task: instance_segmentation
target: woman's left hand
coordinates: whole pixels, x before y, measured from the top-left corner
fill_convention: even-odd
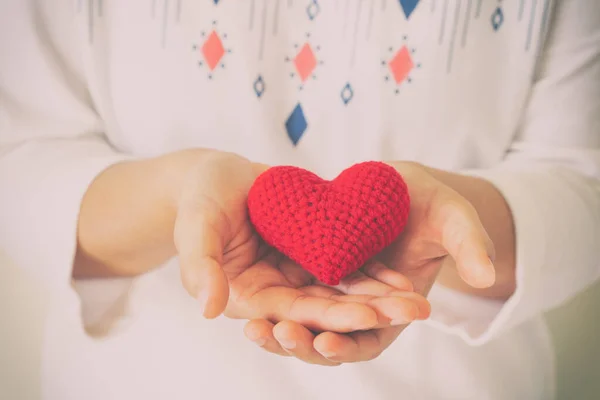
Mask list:
[[[492,286],[495,280],[495,271],[492,262],[494,258],[494,246],[480,220],[477,212],[468,200],[434,177],[427,168],[417,163],[391,163],[403,177],[407,184],[411,200],[409,220],[404,231],[396,241],[376,257],[377,263],[368,264],[369,274],[379,281],[394,287],[394,282],[402,281],[401,276],[407,277],[412,283],[416,292],[426,296],[434,283],[444,260],[451,260],[463,282],[475,288],[484,288]],[[314,333],[300,324],[284,321],[274,324],[265,320],[250,320],[245,328],[246,336],[263,346],[268,351],[283,355],[294,356],[308,363],[327,365],[371,360],[383,352],[398,336],[407,325],[403,325],[342,334],[330,332]],[[335,288],[344,292],[356,291],[364,274],[358,272],[354,283]],[[423,311],[421,318],[427,318],[429,309]]]

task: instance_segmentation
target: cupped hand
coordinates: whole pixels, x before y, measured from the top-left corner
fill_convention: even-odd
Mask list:
[[[495,248],[474,207],[468,200],[438,178],[433,169],[415,163],[397,162],[392,164],[405,179],[411,199],[411,207],[408,222],[404,231],[397,240],[377,257],[380,261],[409,278],[414,285],[416,292],[426,295],[433,284],[443,262],[454,265],[460,278],[471,287],[481,289],[491,287],[495,282],[495,269],[493,263],[495,256]]]
[[[411,200],[411,207],[407,227],[397,240],[376,257],[378,261],[409,279],[417,293],[426,296],[434,283],[443,262],[447,261],[456,268],[459,275],[469,285],[476,288],[490,287],[494,283],[495,273],[492,261],[494,257],[494,247],[473,206],[462,196],[434,176],[427,167],[412,163],[392,163],[407,183]],[[275,324],[262,319],[254,319],[245,326],[245,336],[264,346],[266,350],[277,354],[293,356],[310,363],[326,365],[338,365],[345,362],[354,362],[371,360],[383,352],[400,334],[406,325],[343,334],[332,332],[313,333],[307,327],[292,321],[285,321]],[[379,281],[394,286],[393,282],[386,280],[384,276],[379,276]]]
[[[331,331],[319,332],[312,331],[305,326],[294,321],[283,321],[276,323],[263,319],[255,319],[248,322],[244,329],[245,336],[267,351],[278,355],[295,357],[307,363],[329,366],[335,366],[346,363],[372,360],[381,354],[397,337],[411,321],[399,321],[391,327],[383,325],[368,330],[343,333],[339,333]],[[363,269],[370,275],[376,276],[379,282],[392,286],[403,285],[406,278],[380,263],[368,263]],[[365,277],[358,271],[349,276],[340,286],[340,290],[349,291],[353,293],[361,293]],[[430,313],[429,303],[422,301],[415,301],[418,305],[418,319],[426,319]],[[414,292],[413,296],[420,296]]]
[[[319,284],[305,271],[260,240],[249,221],[246,203],[247,195],[256,177],[267,168],[235,155],[215,152],[200,159],[186,178],[178,203],[174,239],[181,267],[182,282],[187,291],[200,301],[204,317],[213,318],[223,313],[230,318],[260,319],[274,323],[292,321],[307,329],[315,331],[350,332],[406,323],[423,316],[422,310],[427,309],[428,304],[424,297],[412,292],[412,284],[399,273],[375,265],[345,280],[336,289]]]

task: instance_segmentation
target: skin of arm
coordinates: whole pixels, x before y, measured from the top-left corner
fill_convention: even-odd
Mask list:
[[[154,158],[118,163],[106,169],[91,184],[83,199],[80,211],[78,225],[78,244],[73,269],[73,277],[81,279],[140,275],[165,262],[176,254],[173,235],[178,199],[187,171],[202,157],[210,154],[211,150],[191,149],[168,154]]]

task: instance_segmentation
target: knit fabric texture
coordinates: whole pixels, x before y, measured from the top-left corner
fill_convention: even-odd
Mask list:
[[[408,219],[410,202],[407,186],[401,176],[392,166],[379,162],[364,162],[348,168],[332,181],[325,180],[307,170],[290,166],[271,167],[258,177],[248,195],[249,216],[258,234],[270,245],[297,263],[323,283],[336,286],[343,277],[359,269],[368,260],[394,241],[402,231]]]

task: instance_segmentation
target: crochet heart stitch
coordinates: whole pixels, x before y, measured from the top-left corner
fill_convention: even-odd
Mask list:
[[[269,168],[258,177],[250,190],[247,201],[250,219],[258,234],[270,245],[297,263],[323,283],[336,286],[343,277],[359,269],[368,260],[380,252],[398,237],[406,225],[409,213],[410,201],[408,190],[404,180],[394,168],[381,162],[364,162],[346,169],[332,181],[325,180],[307,170],[290,166],[281,166]]]

